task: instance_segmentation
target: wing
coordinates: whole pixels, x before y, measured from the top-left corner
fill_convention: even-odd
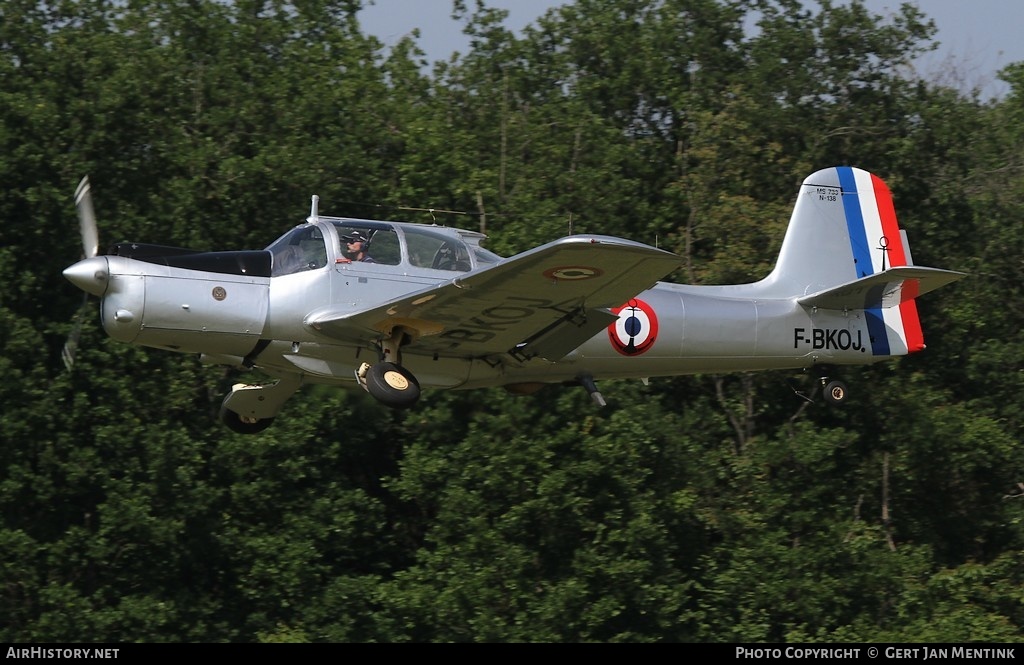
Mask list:
[[[682,259],[675,254],[627,240],[605,236],[569,236],[506,259],[494,265],[462,275],[439,286],[422,290],[367,310],[355,311],[334,309],[318,310],[306,318],[305,324],[317,332],[335,339],[362,343],[391,336],[396,327],[413,336],[405,350],[459,357],[480,357],[509,352],[523,359],[536,356],[557,360],[617,319],[608,309],[622,305],[682,264]]]

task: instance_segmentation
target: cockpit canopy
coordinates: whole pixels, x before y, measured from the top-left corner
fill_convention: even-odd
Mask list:
[[[370,261],[359,266],[403,266],[414,269],[465,272],[500,261],[500,257],[478,245],[486,236],[470,231],[406,223],[340,218],[319,217],[316,222],[300,225],[285,234],[266,248],[273,254],[272,277],[323,268],[328,265],[346,263],[346,238],[356,233],[367,239],[364,250]]]

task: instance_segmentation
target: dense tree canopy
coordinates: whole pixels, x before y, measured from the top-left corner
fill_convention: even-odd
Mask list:
[[[555,8],[517,36],[485,1],[451,3],[473,44],[468,52],[431,64],[410,37],[389,50],[359,26],[360,0],[8,0],[0,5],[0,365],[0,639],[7,641],[615,642],[1019,641],[1024,627],[1024,492],[1021,256],[1024,252],[1024,64],[1003,70],[1011,92],[999,100],[905,75],[907,62],[933,46],[934,24],[913,5],[875,16],[858,1],[738,0],[576,0]],[[276,426],[253,438],[229,433],[215,419],[221,396],[237,376],[193,358],[120,345],[106,338],[87,308],[74,371],[65,370],[60,353],[82,299],[60,274],[81,252],[71,193],[82,174],[91,174],[102,236],[208,249],[259,248],[302,219],[314,191],[329,213],[428,221],[423,209],[454,211],[438,222],[484,229],[495,252],[510,254],[575,230],[618,235],[669,248],[687,259],[677,281],[720,283],[756,279],[770,271],[799,181],[810,172],[836,163],[866,167],[889,181],[918,263],[966,271],[970,278],[921,300],[927,352],[845,374],[858,397],[841,411],[806,402],[793,393],[811,377],[777,372],[602,384],[610,406],[596,410],[584,391],[553,387],[523,398],[495,390],[428,393],[414,411],[391,412],[361,393],[306,387],[290,401]]]

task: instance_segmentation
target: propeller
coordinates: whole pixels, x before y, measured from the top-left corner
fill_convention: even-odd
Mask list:
[[[91,195],[91,189],[88,176],[84,176],[75,192],[75,202],[78,213],[80,229],[84,253],[84,258],[92,258],[98,254],[98,234],[96,220]]]
[[[78,186],[74,197],[77,210],[83,249],[83,259],[89,259],[98,255],[98,232],[88,176],[84,176]],[[69,372],[73,367],[82,325],[88,308],[89,292],[86,291],[81,305],[74,315],[72,330],[62,350],[62,361]],[[64,275],[71,277],[67,274],[73,268],[69,268]]]
[[[62,359],[65,366],[68,371],[72,370],[75,360],[78,343],[85,311],[88,309],[88,294],[86,293],[82,304],[75,313],[73,321],[73,328],[62,350]]]

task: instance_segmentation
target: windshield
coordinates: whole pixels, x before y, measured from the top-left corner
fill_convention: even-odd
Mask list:
[[[327,262],[326,246],[320,229],[315,226],[304,225],[291,230],[266,248],[272,253],[273,257],[271,276],[285,275],[325,267]]]

